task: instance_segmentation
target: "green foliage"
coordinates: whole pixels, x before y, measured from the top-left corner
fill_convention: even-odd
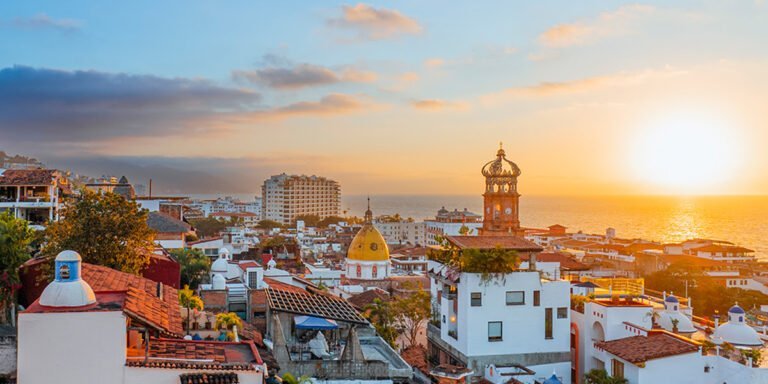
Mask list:
[[[64,250],[75,250],[82,256],[84,262],[100,265],[128,273],[137,274],[148,264],[154,248],[154,232],[147,224],[148,211],[140,209],[135,202],[126,200],[122,196],[111,193],[98,194],[85,189],[80,199],[66,209],[63,214],[64,219],[51,224],[46,230],[46,244],[42,251],[48,255],[55,255]]]
[[[190,289],[188,285],[184,285],[184,288],[178,291],[179,295],[179,303],[182,307],[187,308],[200,310],[204,310],[204,305],[202,299],[194,294],[194,290]]]
[[[233,330],[233,327],[236,326],[240,329],[242,329],[242,321],[233,311],[228,313],[220,313],[216,315],[216,319],[215,326],[218,329]]]
[[[710,317],[717,311],[721,313],[727,313],[727,310],[737,302],[744,308],[751,308],[768,302],[768,296],[757,291],[747,290],[736,288],[725,288],[716,281],[703,274],[700,270],[677,264],[673,264],[667,269],[645,276],[645,287],[651,289],[684,294],[686,279],[688,283],[688,295],[694,299],[696,312],[699,316]]]
[[[571,294],[570,297],[571,309],[572,309],[580,313],[584,313],[584,309],[585,305],[589,300],[587,296]]]
[[[9,210],[0,214],[0,309],[5,309],[16,304],[16,293],[21,286],[18,273],[18,267],[30,258],[30,246],[35,236],[34,231],[29,228],[25,220],[15,218]],[[0,320],[5,320],[6,314],[4,310]]]
[[[518,270],[520,260],[518,254],[515,250],[505,249],[498,247],[491,249],[460,249],[452,245],[443,238],[435,238],[442,246],[442,250],[430,250],[428,257],[460,271],[470,273],[477,273],[481,275],[481,282],[486,284],[495,279],[503,279],[504,275]]]
[[[204,255],[201,250],[197,249],[186,248],[184,249],[177,249],[171,250],[171,255],[180,263],[181,285],[189,285],[192,289],[196,289],[202,281],[209,273],[211,264],[210,258]]]
[[[759,366],[762,361],[762,355],[761,350],[755,349],[749,349],[745,350],[741,350],[742,361],[746,363],[747,359],[752,359],[752,365],[755,366]]]
[[[374,302],[365,307],[364,317],[366,317],[373,325],[378,335],[394,348],[396,347],[396,340],[400,333],[399,329],[396,326],[396,321],[394,311],[391,310],[390,304],[379,299],[374,299]]]
[[[345,218],[337,216],[330,216],[320,220],[317,224],[317,226],[321,228],[326,228],[332,224],[337,224],[340,222],[348,221]]]
[[[283,228],[282,224],[276,221],[272,220],[260,220],[256,226],[257,228],[262,229],[268,230],[274,228]]]
[[[419,331],[425,326],[431,315],[431,296],[421,283],[417,285],[409,282],[402,285],[401,288],[410,292],[407,294],[396,296],[391,305],[398,332],[405,334],[409,346],[416,344]]]
[[[190,233],[189,234],[185,234],[185,242],[189,243],[190,242],[194,242],[199,240],[198,236],[194,234]]]
[[[310,227],[317,227],[320,221],[320,215],[309,214],[307,215],[298,215],[296,218],[293,222],[293,227],[297,226],[296,225],[296,222],[300,220],[304,222],[305,226]]]
[[[609,376],[605,370],[593,369],[588,372],[585,376],[584,383],[587,384],[627,384],[628,380],[624,378],[618,378]]]
[[[192,219],[188,221],[195,229],[198,235],[203,238],[212,237],[218,236],[220,232],[224,230],[229,224],[228,222],[223,220],[219,220],[215,218],[202,218],[198,219]]]
[[[282,377],[283,383],[286,384],[309,384],[312,382],[309,376],[305,375],[301,376],[302,377],[297,378],[293,375],[290,373],[285,373]]]

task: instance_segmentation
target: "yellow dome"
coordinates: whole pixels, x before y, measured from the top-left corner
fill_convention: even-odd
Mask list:
[[[385,240],[379,231],[371,223],[366,223],[355,236],[349,247],[347,255],[347,260],[370,261],[388,261],[390,255]]]

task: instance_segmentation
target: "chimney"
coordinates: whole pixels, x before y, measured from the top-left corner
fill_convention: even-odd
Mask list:
[[[156,289],[156,294],[158,298],[163,299],[163,285],[161,282],[157,282]]]

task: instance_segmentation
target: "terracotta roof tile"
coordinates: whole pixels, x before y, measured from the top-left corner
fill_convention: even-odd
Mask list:
[[[265,277],[263,280],[271,289],[291,292],[303,294],[311,294],[303,288],[286,283],[277,280],[272,278]]]
[[[387,292],[377,288],[374,288],[352,296],[347,301],[353,306],[359,310],[363,310],[368,305],[373,303],[376,298],[384,302],[390,301],[391,300],[390,296]]]
[[[523,238],[514,236],[446,236],[446,239],[453,245],[462,249],[493,249],[499,247],[506,249],[513,249],[521,251],[543,251],[540,246]]]
[[[401,356],[407,363],[413,367],[418,369],[425,374],[429,374],[428,366],[427,361],[427,351],[423,346],[416,344],[409,347],[402,351]]]
[[[240,365],[262,364],[262,361],[252,341],[234,342],[204,341],[199,341],[176,339],[150,339],[148,355],[151,361],[176,360],[195,362],[206,361],[225,368]]]
[[[159,299],[155,295],[151,295],[145,291],[132,286],[128,290],[126,297],[124,309],[126,313],[137,318],[148,325],[153,327],[166,334],[173,334],[178,336],[184,333],[180,323],[173,325],[169,314],[171,310],[168,303]],[[173,306],[178,312],[178,305]]]
[[[82,277],[91,286],[94,291],[129,291],[132,287],[143,291],[156,300],[162,300],[166,305],[168,324],[168,329],[170,333],[178,335],[183,334],[182,321],[181,315],[178,303],[178,293],[176,289],[170,286],[161,284],[162,294],[162,299],[157,297],[158,283],[140,276],[122,272],[109,268],[86,263],[82,263]],[[147,295],[140,300],[148,300]]]
[[[557,252],[545,252],[537,254],[536,259],[537,262],[556,262],[560,263],[560,268],[563,270],[588,270],[590,267],[574,259],[568,254]],[[528,255],[523,255],[521,258],[522,261],[528,261],[529,259]]]
[[[635,364],[642,363],[649,360],[682,354],[698,352],[699,348],[695,343],[686,341],[679,337],[664,332],[656,331],[650,331],[647,336],[635,336],[604,342],[597,343],[596,346],[631,363]]]

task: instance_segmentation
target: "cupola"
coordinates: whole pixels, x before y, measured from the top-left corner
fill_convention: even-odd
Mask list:
[[[96,302],[95,294],[89,284],[81,279],[81,270],[82,258],[76,251],[66,250],[59,253],[55,260],[55,272],[54,281],[49,284],[44,290],[40,297],[39,301],[40,305],[52,307],[79,307],[89,305]]]

